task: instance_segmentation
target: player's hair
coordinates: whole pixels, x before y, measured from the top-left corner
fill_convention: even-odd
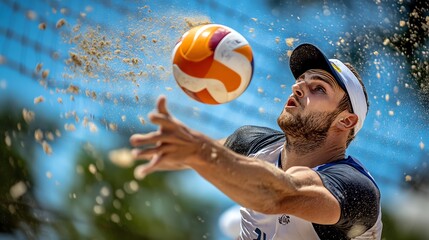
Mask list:
[[[364,94],[366,99],[367,108],[369,109],[369,104],[367,92],[361,77],[355,68],[349,63],[344,63],[351,71],[356,77],[359,81],[363,89]],[[345,94],[343,98],[341,100],[338,106],[338,110],[341,112],[342,111],[347,110],[352,113],[352,108],[351,103],[348,96]],[[347,148],[349,145],[355,137],[354,132],[355,132],[354,129],[352,129],[349,134],[346,144]]]

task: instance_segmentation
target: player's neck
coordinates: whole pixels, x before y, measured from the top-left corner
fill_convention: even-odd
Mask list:
[[[338,140],[338,136],[334,137],[329,137],[322,142],[318,144],[310,143],[305,147],[306,142],[302,142],[301,138],[299,144],[293,139],[288,139],[282,152],[282,165],[284,170],[285,170],[293,166],[306,166],[312,168],[322,164],[334,161],[345,158],[345,151],[346,147],[345,144]]]

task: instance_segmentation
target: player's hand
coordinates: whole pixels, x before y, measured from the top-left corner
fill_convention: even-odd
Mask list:
[[[149,120],[153,123],[159,126],[158,131],[152,132],[145,134],[135,134],[130,137],[130,141],[131,145],[138,148],[133,149],[133,154],[136,159],[148,160],[148,163],[136,167],[134,174],[137,179],[142,179],[148,174],[155,171],[168,170],[175,170],[187,168],[189,162],[197,160],[205,142],[208,138],[199,133],[192,130],[176,119],[168,112],[166,105],[166,98],[162,96],[158,99],[156,112],[149,114]]]

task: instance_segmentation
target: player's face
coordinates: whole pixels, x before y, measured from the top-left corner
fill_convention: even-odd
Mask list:
[[[309,70],[299,77],[296,82],[292,87],[292,94],[289,98],[282,113],[278,119],[278,123],[287,136],[300,137],[307,136],[307,138],[326,138],[327,133],[332,123],[338,115],[338,105],[345,93],[336,82],[332,75],[322,70]]]

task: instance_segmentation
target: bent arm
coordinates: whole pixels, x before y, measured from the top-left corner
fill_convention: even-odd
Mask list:
[[[340,217],[340,206],[337,200],[324,186],[318,174],[310,168],[304,167],[294,167],[285,172],[273,165],[264,161],[239,155],[215,142],[208,139],[207,138],[199,158],[189,164],[193,169],[240,205],[267,214],[276,214],[287,213],[315,223],[324,224],[333,224],[337,223]]]

